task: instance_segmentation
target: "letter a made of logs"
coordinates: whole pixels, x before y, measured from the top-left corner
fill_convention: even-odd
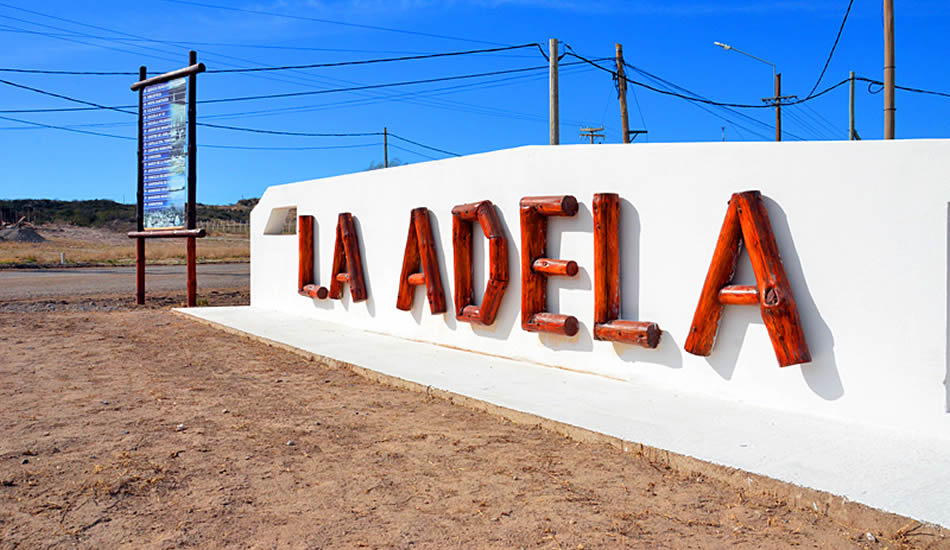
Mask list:
[[[425,207],[412,209],[399,286],[396,308],[406,311],[411,309],[414,293],[414,285],[425,285],[431,313],[437,314],[446,312],[446,304],[429,216],[429,210]]]
[[[521,322],[523,330],[531,332],[545,332],[573,336],[577,334],[580,327],[575,316],[546,312],[546,296],[547,278],[551,276],[575,276],[578,272],[578,267],[575,261],[548,258],[546,252],[547,216],[574,216],[578,210],[578,204],[574,196],[568,195],[558,196],[525,197],[520,200],[520,217],[522,252]]]
[[[338,219],[329,292],[329,297],[333,299],[342,299],[343,287],[345,283],[349,284],[353,303],[367,299],[367,292],[364,279],[359,242],[352,215],[348,213],[341,213]]]
[[[594,282],[595,302],[594,329],[593,334],[595,339],[638,345],[647,348],[656,348],[660,342],[661,331],[656,323],[624,320],[619,319],[621,312],[621,305],[619,253],[620,196],[613,193],[594,194],[593,205],[594,245]]]
[[[758,305],[779,362],[781,367],[810,362],[811,358],[792,291],[782,262],[766,208],[758,191],[749,191],[732,195],[685,346],[686,352],[707,357],[711,353],[724,305]],[[747,249],[756,281],[756,286],[730,285],[743,241]]]
[[[298,294],[312,298],[323,299],[328,297],[328,288],[316,284],[314,264],[314,217],[310,215],[300,215],[297,226],[299,251],[298,258]]]
[[[507,239],[493,204],[489,200],[456,206],[452,209],[453,219],[453,241],[455,288],[455,311],[457,320],[484,325],[490,325],[494,323],[503,296],[509,280]],[[476,221],[479,225],[489,244],[489,278],[481,306],[474,305],[473,282],[473,225]]]

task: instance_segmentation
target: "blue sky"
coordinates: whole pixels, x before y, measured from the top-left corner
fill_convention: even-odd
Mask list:
[[[41,1],[0,0],[0,68],[133,71],[143,64],[156,72],[187,65],[187,50],[194,48],[209,69],[321,63],[542,42],[554,36],[588,58],[614,56],[614,43],[622,43],[627,63],[712,100],[749,104],[773,93],[771,67],[714,46],[713,41],[725,42],[775,63],[783,74],[784,93],[804,96],[814,86],[847,6],[846,0],[756,2],[748,0],[627,1],[523,0],[319,0],[245,1],[241,0]],[[447,151],[468,154],[529,144],[547,144],[547,72],[536,71],[461,81],[280,99],[199,105],[199,121],[275,130],[303,132],[377,132],[385,126],[396,134]],[[0,118],[0,148],[4,162],[0,198],[108,199],[135,201],[135,141],[37,127]],[[269,185],[359,171],[382,159],[381,137],[321,138],[271,136],[200,127],[198,199],[204,203],[225,203],[259,195]],[[198,100],[315,90],[541,66],[547,63],[535,47],[506,52],[384,64],[248,74],[199,75]],[[708,141],[729,140],[768,140],[774,138],[772,110],[750,108],[739,115],[630,86],[630,128],[647,128],[649,142]],[[941,0],[896,3],[897,84],[949,92],[950,3]],[[561,67],[561,144],[581,143],[580,126],[606,126],[607,142],[620,141],[619,110],[611,76],[587,65]],[[849,70],[874,80],[883,78],[882,1],[857,0],[820,89],[846,78]],[[1,79],[107,105],[129,105],[137,102],[129,76],[64,76],[0,72]],[[847,139],[847,89],[844,85],[807,105],[785,108],[786,139]],[[950,99],[898,92],[897,138],[947,137]],[[135,117],[114,111],[2,114],[20,120],[135,138]],[[883,95],[858,84],[857,129],[864,139],[880,139],[883,127]],[[0,84],[0,110],[69,107],[77,105]],[[389,157],[415,163],[446,155],[393,139]],[[629,77],[648,82],[646,75],[627,70]]]

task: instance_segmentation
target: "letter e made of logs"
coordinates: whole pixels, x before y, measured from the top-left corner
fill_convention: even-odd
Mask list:
[[[455,288],[455,312],[458,320],[482,325],[490,325],[494,323],[503,296],[509,280],[508,259],[508,242],[494,206],[489,200],[456,206],[452,209],[453,219],[453,244]],[[489,278],[481,305],[474,305],[473,280],[473,223],[478,223],[489,244]]]
[[[352,215],[348,213],[341,213],[338,219],[329,292],[329,297],[333,299],[342,299],[343,285],[349,283],[351,296],[354,303],[368,299],[367,292],[365,284],[358,237]]]
[[[595,307],[593,336],[597,340],[611,341],[642,346],[646,348],[656,348],[660,342],[661,331],[656,323],[620,319],[621,311],[621,288],[619,240],[620,222],[620,196],[613,193],[594,194],[593,205],[594,247],[594,279]]]
[[[577,334],[579,327],[576,317],[545,311],[546,305],[547,278],[551,276],[575,276],[578,272],[578,267],[575,261],[548,258],[546,252],[547,220],[548,216],[574,216],[578,210],[578,204],[574,196],[568,195],[558,196],[524,197],[520,200],[521,250],[521,275],[522,279],[521,294],[521,322],[523,330],[531,332],[544,332],[572,336]]]
[[[411,310],[415,285],[425,285],[427,297],[432,315],[446,312],[446,304],[435,246],[429,218],[429,210],[425,207],[412,209],[398,292],[397,308],[406,311]]]
[[[780,367],[810,362],[811,358],[794,297],[781,259],[765,205],[759,191],[748,191],[732,195],[685,346],[686,352],[707,357],[712,351],[724,305],[759,305],[763,321],[771,340]],[[743,242],[747,248],[757,286],[731,285]]]
[[[298,295],[319,299],[325,299],[328,295],[328,288],[316,284],[315,278],[314,230],[314,217],[310,215],[300,215],[298,219],[297,229],[298,235]]]

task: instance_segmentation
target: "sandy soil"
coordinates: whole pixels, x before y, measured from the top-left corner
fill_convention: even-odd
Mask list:
[[[37,227],[38,234],[49,240],[41,243],[0,242],[0,267],[7,265],[58,265],[64,253],[68,265],[112,265],[135,264],[135,242],[128,238],[125,231],[115,231],[105,228],[91,228],[57,224],[50,224]],[[218,261],[246,261],[249,257],[249,240],[246,234],[213,234],[198,240],[197,250],[199,262]],[[146,253],[149,263],[184,263],[185,245],[182,239],[151,239],[147,242]]]
[[[0,311],[35,311],[36,300],[43,298],[52,303],[77,304],[75,297],[88,296],[93,302],[102,297],[127,299],[129,306],[136,290],[135,266],[121,266],[78,268],[32,268],[0,269]],[[241,287],[246,290],[249,284],[250,265],[246,263],[197,264],[198,288],[198,303],[203,305],[206,298],[215,294],[217,290]],[[146,301],[151,304],[153,296],[160,302],[167,292],[183,288],[186,281],[186,265],[170,265],[162,266],[148,265],[146,269]]]
[[[621,548],[949,548],[946,533],[910,521],[899,531],[880,529],[873,524],[847,528],[818,513],[796,509],[772,496],[748,492],[690,472],[678,471],[611,447],[574,441],[538,427],[519,425],[421,393],[374,383],[345,368],[334,368],[178,317],[155,301],[149,309],[113,303],[112,311],[77,311],[66,301],[43,313],[0,313],[0,548],[541,548],[560,549]],[[214,294],[213,305],[245,302],[246,291]]]

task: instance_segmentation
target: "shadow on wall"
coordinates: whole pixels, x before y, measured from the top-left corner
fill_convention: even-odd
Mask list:
[[[323,282],[320,277],[321,273],[320,266],[321,261],[320,250],[321,252],[319,237],[319,221],[317,216],[313,216],[313,240],[314,244],[313,279],[315,284],[324,286],[329,288],[330,280]],[[317,309],[333,309],[335,300],[310,298],[313,307]]]
[[[640,250],[641,224],[638,212],[631,202],[622,198],[620,202],[620,238],[619,242],[621,291],[621,319],[635,321],[653,321],[639,318],[640,278]],[[639,362],[662,365],[671,368],[682,369],[683,362],[681,346],[675,341],[669,332],[664,331],[661,336],[659,345],[655,350],[617,342],[612,342],[614,350],[618,357],[625,362]]]
[[[540,341],[544,346],[554,350],[566,349],[588,351],[593,349],[592,331],[593,327],[589,327],[581,320],[588,315],[583,312],[560,311],[560,295],[562,290],[592,290],[592,282],[591,275],[585,267],[579,266],[578,274],[573,277],[547,277],[546,311],[568,315],[573,315],[578,318],[579,331],[576,336],[570,337],[554,334],[538,333]],[[584,203],[579,201],[577,214],[571,217],[548,217],[548,223],[546,253],[552,258],[571,260],[576,259],[562,256],[562,233],[567,231],[591,234],[590,242],[593,243],[593,220],[591,211]]]
[[[365,275],[371,272],[367,259],[366,248],[360,219],[354,215],[353,219],[358,241],[364,276],[364,283],[367,294],[367,299],[363,302],[370,317],[375,317],[375,294],[371,285],[371,278]],[[346,286],[342,302],[345,308],[348,309],[350,301],[348,284]]]
[[[440,238],[441,232],[438,218],[435,212],[430,209],[428,213],[433,245],[436,251],[437,267],[441,279],[446,308],[446,313],[434,315],[441,315],[445,323],[450,330],[456,330],[457,321],[454,312],[454,297],[452,280],[447,277],[448,262],[453,261],[447,258]],[[423,316],[432,315],[428,299],[426,285],[418,285],[413,288],[413,298],[410,312],[416,324],[421,325]],[[413,228],[411,214],[407,229]],[[393,296],[392,301],[395,306],[397,296]],[[409,237],[408,229],[407,230],[407,242]]]
[[[834,351],[834,338],[830,329],[821,316],[807,285],[784,210],[773,200],[763,196],[766,205],[786,273],[792,288],[812,358],[810,363],[785,368],[799,368],[809,388],[817,395],[826,400],[837,400],[845,393],[838,371]],[[728,380],[732,378],[749,324],[763,324],[758,306],[727,306],[724,310],[712,355],[707,357],[707,361],[719,375]],[[748,261],[747,253],[743,250],[737,272],[743,271]]]
[[[516,320],[520,319],[520,295],[517,291],[521,286],[515,282],[520,281],[520,239],[516,240],[511,231],[511,227],[505,218],[502,210],[496,207],[496,212],[508,242],[508,253],[509,281],[499,310],[494,323],[490,326],[471,324],[472,329],[477,335],[501,340],[508,339],[515,324]],[[479,226],[475,224],[473,231],[473,248],[475,252],[473,260],[475,295],[479,305],[484,294],[486,280],[482,266],[487,262],[487,256],[485,252],[487,248],[485,236]],[[512,308],[509,315],[508,308]],[[476,246],[476,241],[481,244]]]

